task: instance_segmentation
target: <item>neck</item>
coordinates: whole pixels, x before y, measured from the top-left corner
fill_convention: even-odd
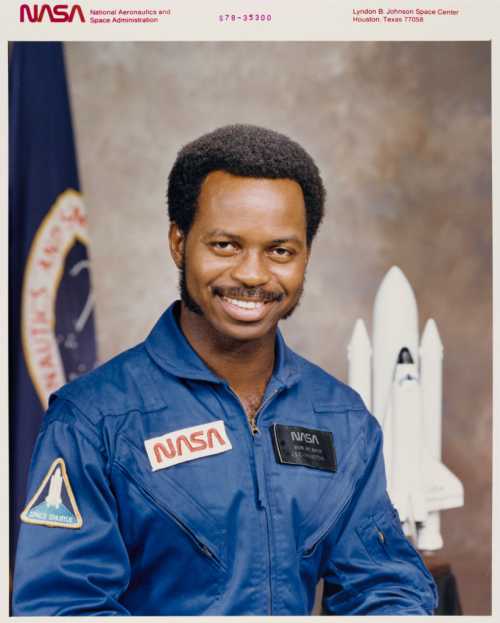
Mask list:
[[[204,317],[189,311],[182,302],[180,317],[180,325],[183,332],[192,347],[211,370],[215,372],[218,376],[226,380],[237,393],[252,388],[262,388],[263,392],[273,371],[275,355],[275,329],[261,338],[254,340],[243,341],[230,338],[219,333],[208,323]]]

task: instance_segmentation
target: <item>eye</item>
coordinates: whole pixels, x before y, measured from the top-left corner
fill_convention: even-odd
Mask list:
[[[214,241],[209,244],[215,251],[222,255],[229,255],[233,253],[233,252],[237,250],[236,244],[232,242],[228,241]]]
[[[272,254],[273,259],[276,259],[280,261],[285,261],[291,258],[294,254],[294,252],[284,247],[275,247],[270,250],[271,256]]]

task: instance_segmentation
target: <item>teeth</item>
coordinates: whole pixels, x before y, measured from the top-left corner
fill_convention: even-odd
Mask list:
[[[260,301],[258,302],[246,301],[224,297],[224,301],[225,300],[234,305],[243,309],[257,309],[261,307],[264,303]]]

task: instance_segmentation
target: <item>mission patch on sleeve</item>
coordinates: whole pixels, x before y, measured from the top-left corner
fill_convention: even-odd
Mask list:
[[[58,457],[52,464],[40,485],[21,515],[21,520],[26,523],[55,527],[60,527],[76,529],[81,528],[83,521],[76,502],[69,480],[64,460]]]
[[[335,450],[332,432],[312,429],[302,427],[274,424],[270,427],[275,455],[278,463],[294,465],[300,465],[312,468],[335,472],[337,467]]]

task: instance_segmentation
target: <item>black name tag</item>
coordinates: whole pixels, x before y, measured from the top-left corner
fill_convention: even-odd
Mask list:
[[[335,450],[332,433],[328,431],[323,431],[295,426],[289,426],[278,424],[273,424],[270,429],[272,437],[275,456],[278,463],[296,465],[335,472],[337,467]]]

